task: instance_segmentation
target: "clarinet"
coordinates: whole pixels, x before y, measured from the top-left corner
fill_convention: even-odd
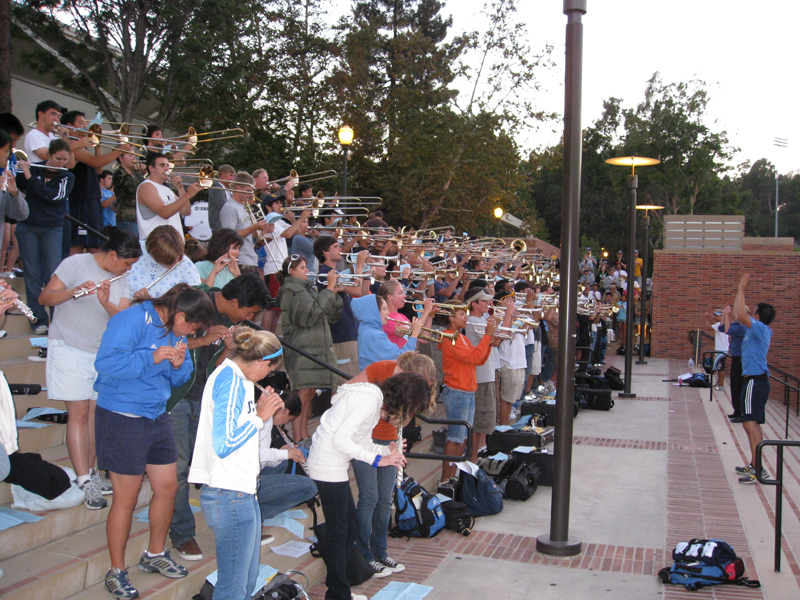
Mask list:
[[[39,320],[35,316],[31,308],[29,307],[23,302],[18,298],[13,301],[15,306],[25,317],[27,317],[32,323],[36,323]],[[8,299],[0,299],[3,303],[8,301]]]
[[[185,336],[181,336],[176,343],[174,347],[177,351],[180,344],[183,343],[186,338]]]
[[[280,426],[276,426],[276,427],[286,444],[293,448],[297,447],[294,444]],[[257,389],[263,393],[268,394],[269,392],[263,387],[254,381],[253,384]],[[302,461],[300,464],[306,474],[310,479],[310,476],[307,465]],[[281,392],[274,392],[280,395],[282,395]]]

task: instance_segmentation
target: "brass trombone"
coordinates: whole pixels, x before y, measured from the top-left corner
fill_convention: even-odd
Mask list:
[[[309,174],[299,175],[295,169],[291,169],[289,176],[284,177],[267,182],[267,185],[282,183],[292,180],[292,188],[302,183],[308,183],[338,176],[338,173],[334,170],[328,170]],[[304,178],[312,177],[311,179],[304,179]],[[321,177],[313,177],[318,175]]]
[[[42,168],[50,170],[54,170],[69,171],[69,169],[67,168],[51,166],[48,166],[43,163],[29,163],[29,167],[35,167]],[[18,149],[13,152],[18,161],[23,161],[28,162],[28,155],[22,150]]]
[[[161,138],[168,143],[187,143],[193,145],[206,142],[214,142],[227,139],[233,139],[241,137],[245,135],[244,129],[238,128],[232,128],[198,133],[193,126],[189,126],[187,133],[183,135],[172,138]],[[216,135],[218,134],[226,134],[224,135]]]
[[[458,332],[448,333],[430,328],[422,327],[421,331],[418,335],[418,339],[428,341],[439,344],[445,339],[449,339],[454,346],[458,336]],[[397,324],[396,331],[403,335],[411,335],[412,331],[412,324],[408,322],[388,317],[386,320]]]
[[[467,312],[469,310],[469,306],[464,304],[459,305],[451,304],[434,303],[433,306],[434,311],[439,315],[444,316],[455,316],[456,312],[461,311]],[[414,311],[421,314],[424,310],[424,302],[417,300],[415,301],[406,301],[406,303],[411,303]]]

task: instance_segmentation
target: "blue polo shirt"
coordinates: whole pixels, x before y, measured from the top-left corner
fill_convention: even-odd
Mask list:
[[[742,344],[742,370],[744,376],[756,376],[769,373],[766,359],[769,348],[772,335],[772,330],[766,325],[755,319],[751,319],[751,326],[745,335]]]
[[[746,327],[737,321],[731,323],[729,329],[725,330],[724,324],[720,325],[719,331],[723,333],[727,333],[729,337],[729,349],[728,353],[732,356],[737,357],[742,357],[742,344],[744,337],[748,330]]]

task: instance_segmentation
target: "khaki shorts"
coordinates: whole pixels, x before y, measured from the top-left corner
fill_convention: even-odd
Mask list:
[[[491,434],[495,431],[496,417],[496,399],[495,382],[477,383],[477,389],[475,393],[475,412],[473,426],[473,430],[477,433]]]
[[[358,359],[358,350],[357,341],[349,341],[351,342],[334,343],[333,347],[337,360],[336,368],[354,377],[359,374]],[[340,378],[337,387],[347,382],[344,379]],[[331,393],[333,394],[337,391],[334,389]]]
[[[501,366],[497,371],[498,376],[498,380],[500,384],[500,400],[514,404],[520,397],[524,388],[525,378],[525,369],[511,369],[505,366]]]

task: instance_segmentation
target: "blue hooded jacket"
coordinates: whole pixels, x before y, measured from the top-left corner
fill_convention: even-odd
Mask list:
[[[374,362],[385,360],[393,360],[403,353],[416,350],[417,338],[409,338],[406,344],[401,348],[389,340],[383,329],[377,302],[375,294],[352,299],[351,306],[354,316],[360,323],[358,329],[358,351],[359,369],[362,370]]]
[[[150,301],[145,301],[120,312],[110,319],[96,356],[95,365],[98,376],[94,384],[94,390],[98,392],[97,405],[107,410],[136,415],[154,420],[165,412],[172,387],[179,387],[189,380],[193,371],[191,355],[187,348],[185,360],[179,368],[173,368],[169,360],[154,364],[153,353],[159,347],[168,345],[175,346],[179,338],[172,333],[163,331],[161,319]]]

